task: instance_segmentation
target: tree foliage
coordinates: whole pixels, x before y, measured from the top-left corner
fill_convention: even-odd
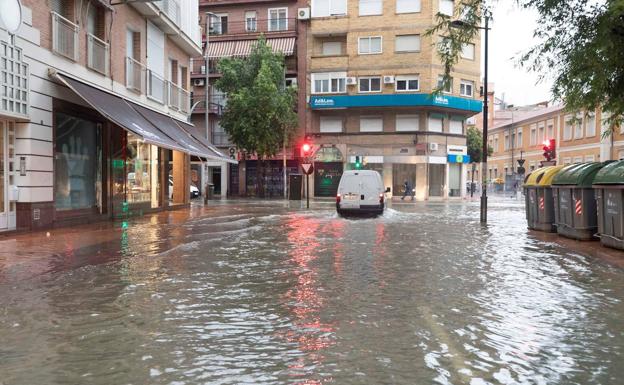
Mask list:
[[[475,127],[469,127],[467,130],[467,152],[471,159],[471,163],[480,163],[482,160],[483,147],[482,132]],[[493,153],[493,148],[488,145],[488,156]]]
[[[247,58],[224,58],[219,61],[218,69],[222,76],[216,83],[216,87],[227,94],[227,102],[220,124],[236,146],[247,154],[256,154],[260,160],[273,156],[286,144],[292,140],[297,123],[297,116],[295,111],[296,93],[293,88],[284,86],[284,59],[282,55],[274,53],[264,37],[260,37]]]
[[[593,111],[598,107],[607,112],[609,124],[611,128],[621,124],[624,111],[624,42],[624,0],[514,0],[519,7],[536,10],[539,17],[534,35],[540,42],[518,57],[518,63],[528,69],[537,72],[541,78],[553,78],[552,93],[555,99],[564,102],[568,111]],[[489,9],[496,5],[497,1],[471,0],[457,1],[454,17],[437,14],[436,23],[428,32],[431,36],[446,36],[449,43],[438,44],[438,53],[445,69],[445,82],[449,79],[453,67],[457,62],[463,44],[477,38],[480,30],[482,15],[489,15]],[[466,22],[459,26],[450,24],[453,19],[460,19]]]

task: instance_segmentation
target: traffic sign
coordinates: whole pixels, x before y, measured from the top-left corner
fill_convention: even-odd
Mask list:
[[[522,167],[524,164],[526,160],[524,159],[518,159],[517,161],[519,166]]]
[[[312,174],[313,170],[313,166],[312,163],[302,163],[301,166],[303,170],[304,174],[308,175]]]

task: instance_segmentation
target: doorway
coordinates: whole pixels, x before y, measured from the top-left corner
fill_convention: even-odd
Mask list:
[[[214,194],[217,195],[221,195],[221,167],[211,167],[211,174],[212,182],[214,186]]]
[[[7,131],[7,122],[0,120],[0,230],[4,230],[8,228],[8,184],[7,171],[8,155],[6,150],[7,138],[6,139]]]

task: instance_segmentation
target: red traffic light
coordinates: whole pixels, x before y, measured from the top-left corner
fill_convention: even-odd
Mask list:
[[[302,151],[303,149],[304,153],[308,153],[311,149],[311,145],[308,143],[304,143],[302,146]]]
[[[556,158],[556,143],[555,139],[548,139],[543,142],[543,151],[544,151],[543,155],[546,160],[549,161]]]

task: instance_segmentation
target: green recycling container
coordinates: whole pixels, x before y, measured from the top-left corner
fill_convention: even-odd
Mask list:
[[[546,232],[556,232],[556,228],[554,224],[554,208],[552,194],[551,183],[553,178],[564,166],[550,166],[548,167],[540,168],[534,171],[525,178],[524,188],[525,196],[525,205],[528,228]]]
[[[597,208],[598,232],[601,242],[605,246],[624,250],[624,161],[618,161],[609,164],[602,168],[597,174],[593,182],[593,187],[595,192]]]
[[[586,163],[577,163],[566,166],[555,175],[552,182],[555,222],[557,233],[565,237],[580,240],[594,240],[598,228],[595,194],[592,185],[597,173],[607,164],[598,162],[588,162]]]

